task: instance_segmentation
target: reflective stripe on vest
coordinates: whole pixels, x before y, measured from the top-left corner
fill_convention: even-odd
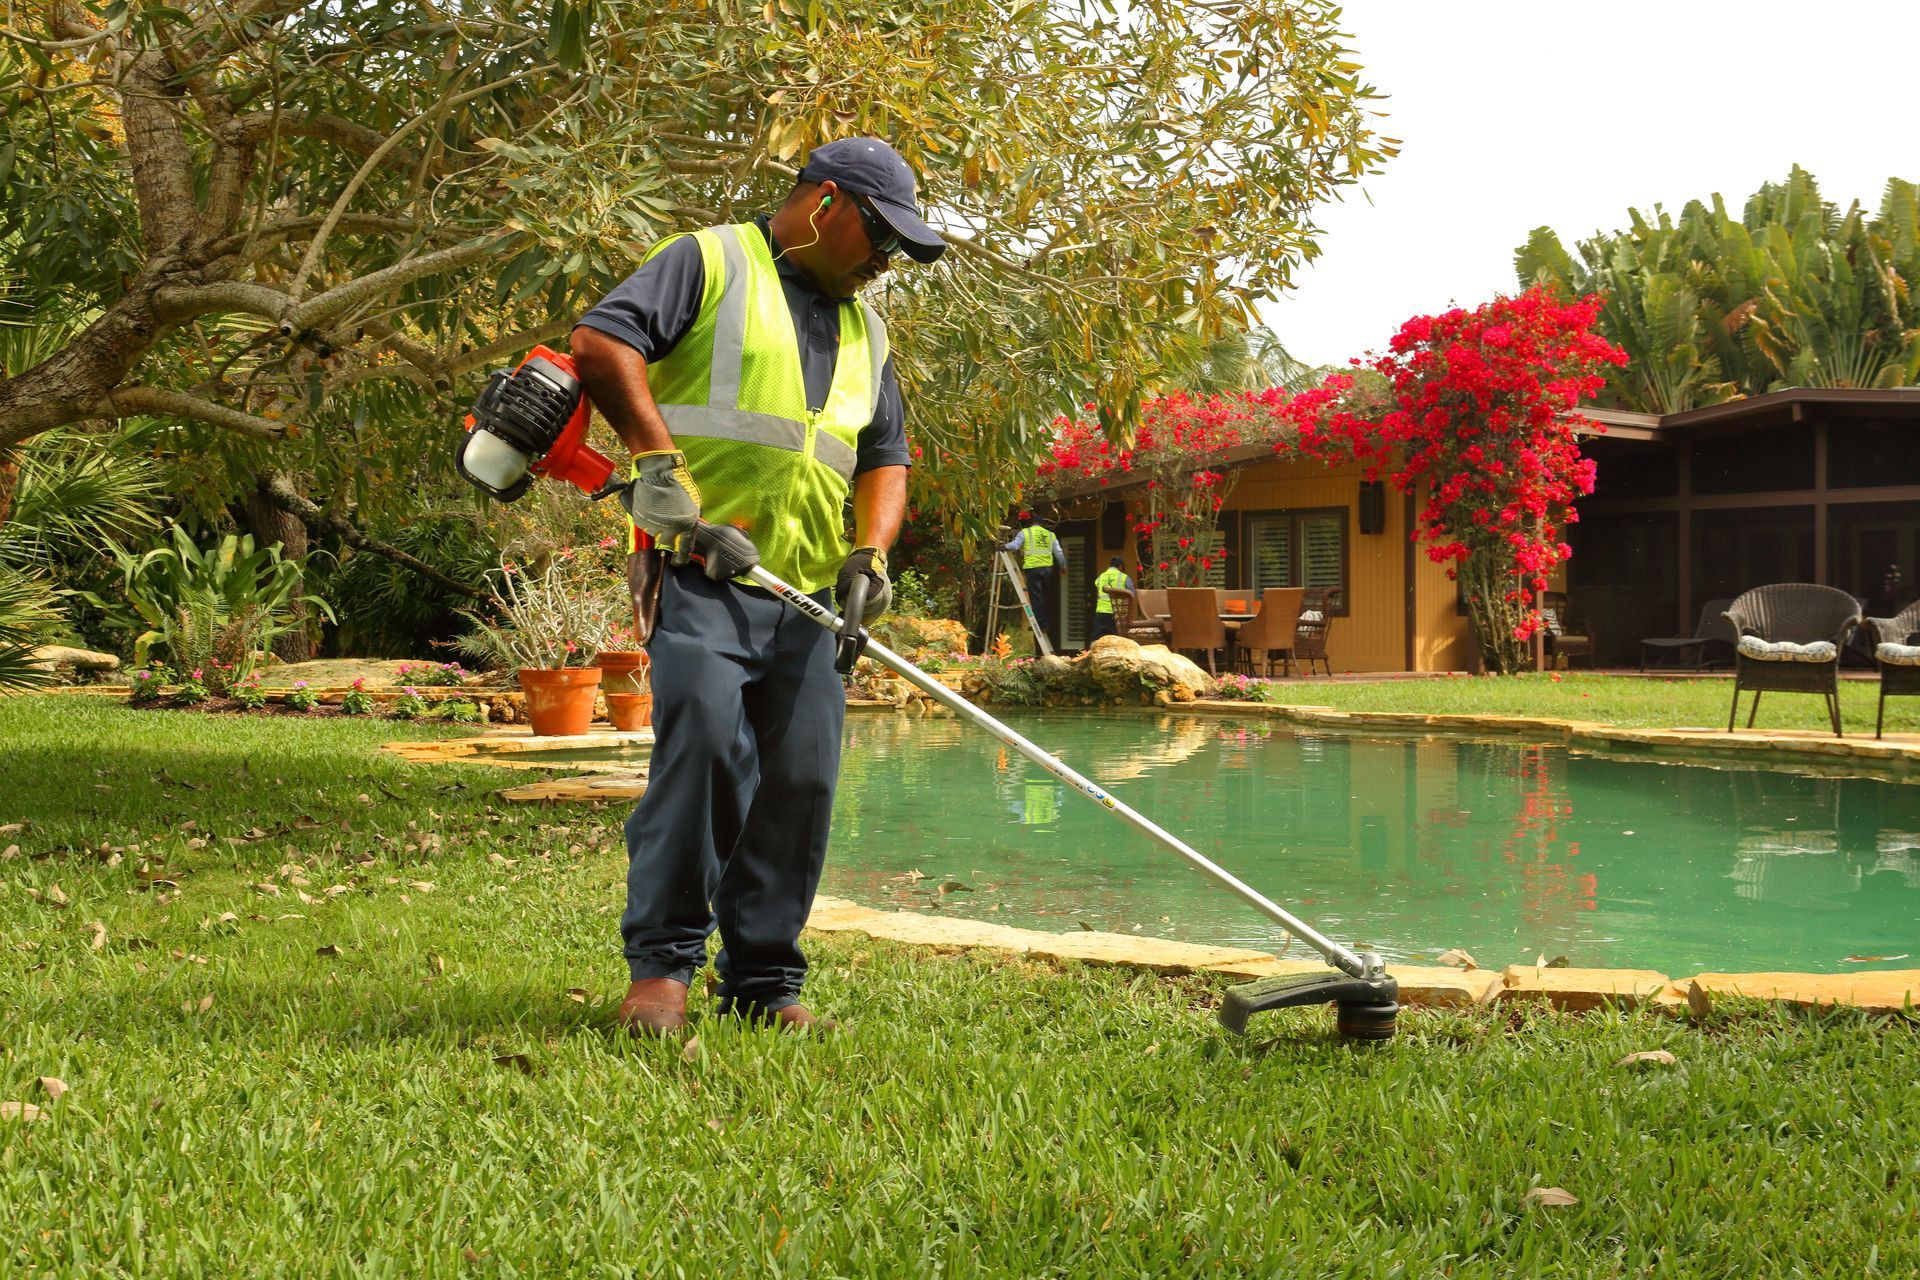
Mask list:
[[[1051,532],[1039,526],[1031,526],[1025,532],[1023,568],[1028,569],[1051,567],[1054,563],[1053,548],[1057,540]]]
[[[735,224],[692,233],[701,251],[705,276],[700,312],[672,351],[648,368],[649,385],[676,446],[683,451],[702,497],[704,519],[739,525],[751,535],[768,570],[807,592],[832,584],[847,552],[843,509],[857,462],[857,438],[877,409],[888,346],[884,326],[863,301],[840,302],[840,342],[827,401],[818,412],[809,411],[799,345],[780,279],[764,234],[753,224]]]

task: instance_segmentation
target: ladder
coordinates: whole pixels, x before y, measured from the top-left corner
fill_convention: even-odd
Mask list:
[[[1051,656],[1053,651],[1050,641],[1035,614],[1025,584],[1023,571],[1012,553],[1003,548],[996,551],[990,588],[990,606],[986,635],[989,646],[999,633],[999,613],[1003,607],[1001,584],[1003,575],[1012,583],[1018,604],[1035,639],[1037,652],[1042,656]]]

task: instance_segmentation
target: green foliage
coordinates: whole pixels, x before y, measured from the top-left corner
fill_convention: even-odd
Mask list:
[[[1537,228],[1515,256],[1521,284],[1548,283],[1574,297],[1599,292],[1607,301],[1596,330],[1629,352],[1629,364],[1609,373],[1608,400],[1619,407],[1664,414],[1789,387],[1885,387],[1907,385],[1920,378],[1920,250],[1920,186],[1897,178],[1888,182],[1877,216],[1852,203],[1845,211],[1822,199],[1812,176],[1796,166],[1783,183],[1764,184],[1735,218],[1720,197],[1688,203],[1677,219],[1657,206],[1651,216],[1631,210],[1629,229],[1579,243],[1575,258],[1549,228]]]
[[[422,654],[457,637],[467,625],[460,611],[472,601],[384,557],[358,552],[344,558],[320,580],[316,590],[328,600],[339,620],[330,651],[340,656]],[[499,562],[501,549],[472,513],[435,513],[409,520],[379,534],[385,542],[429,564],[455,580],[481,587]]]
[[[240,24],[215,0],[160,6],[73,0],[21,18],[0,35],[0,112],[12,144],[0,164],[0,269],[18,279],[24,305],[111,315],[125,344],[77,350],[69,379],[0,381],[0,446],[90,415],[137,413],[162,417],[185,497],[211,511],[270,469],[300,475],[309,491],[384,519],[448,482],[449,410],[469,398],[488,369],[567,329],[663,235],[768,209],[785,194],[813,146],[860,131],[886,134],[923,173],[922,198],[957,247],[933,268],[904,266],[874,289],[925,450],[915,492],[957,531],[988,532],[1059,411],[1091,400],[1116,433],[1130,429],[1140,398],[1283,290],[1316,244],[1311,210],[1394,155],[1331,0],[1150,0],[1128,5],[911,0],[904,5],[714,5],[701,0],[557,0],[536,14],[525,6],[282,5]]]
[[[309,711],[318,704],[318,700],[306,681],[296,681],[294,685],[284,696],[285,705],[292,710],[303,713]]]
[[[177,707],[191,707],[205,703],[211,698],[212,692],[202,677],[202,672],[198,669],[185,673],[174,687],[169,698],[170,704]]]
[[[229,689],[229,696],[245,710],[259,710],[265,706],[267,701],[267,694],[256,672],[243,681],[235,684]]]
[[[455,642],[458,651],[489,668],[555,669],[590,666],[597,652],[612,646],[615,630],[633,611],[624,578],[615,578],[606,567],[587,555],[557,558],[537,574],[505,563],[493,583],[493,616],[467,612],[474,629]]]
[[[171,677],[170,671],[162,664],[153,663],[131,672],[129,678],[129,702],[135,705],[150,705],[158,702],[161,698],[163,687]]]
[[[397,697],[388,702],[388,712],[393,718],[403,720],[415,720],[424,717],[429,710],[428,705],[412,687],[408,687]]]
[[[29,656],[58,620],[52,588],[42,577],[0,564],[0,691],[38,687],[52,683],[54,674],[29,664]]]
[[[298,603],[310,604],[331,619],[332,609],[320,598],[301,594],[302,562],[282,557],[279,545],[257,548],[251,535],[228,535],[203,551],[179,525],[171,527],[169,543],[137,555],[109,542],[123,579],[116,598],[109,600],[89,591],[84,598],[105,612],[108,626],[135,633],[135,662],[144,662],[156,641],[166,649],[173,667],[189,669],[216,661],[243,666],[242,679],[257,654],[293,624],[292,607]]]
[[[375,708],[374,700],[365,690],[361,680],[356,679],[342,698],[341,707],[343,714],[351,716],[364,716],[372,714]]]
[[[437,714],[449,723],[460,724],[472,724],[484,722],[485,714],[479,703],[466,699],[449,699],[439,703],[436,708]]]

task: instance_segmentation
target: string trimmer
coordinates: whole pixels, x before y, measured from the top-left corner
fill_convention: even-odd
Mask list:
[[[842,606],[844,618],[758,565],[743,576],[838,636],[835,666],[844,673],[863,655],[902,677],[944,707],[988,732],[1088,798],[1160,843],[1319,952],[1337,972],[1285,975],[1232,987],[1217,1014],[1222,1025],[1241,1034],[1254,1013],[1286,1007],[1335,1004],[1339,1034],[1355,1039],[1384,1041],[1394,1034],[1398,1009],[1396,981],[1385,973],[1382,959],[1371,951],[1355,952],[1325,936],[1111,794],[869,636],[865,628],[845,621],[864,614],[867,579],[857,576]],[[624,487],[608,478],[613,466],[584,445],[588,406],[568,358],[539,347],[518,370],[497,372],[467,421],[468,431],[460,447],[460,473],[488,493],[510,501],[524,491],[528,474],[552,474],[602,498]]]

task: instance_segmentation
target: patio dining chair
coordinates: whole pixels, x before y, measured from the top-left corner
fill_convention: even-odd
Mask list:
[[[1575,658],[1586,658],[1590,668],[1593,663],[1595,642],[1591,623],[1575,625],[1572,621],[1565,593],[1546,593],[1542,606],[1544,652],[1550,666],[1557,667],[1559,658],[1565,657],[1570,669]]]
[[[1272,677],[1275,655],[1279,657],[1285,674],[1290,675],[1298,618],[1305,593],[1303,588],[1274,588],[1266,590],[1259,599],[1257,615],[1242,626],[1236,638],[1236,663],[1244,663],[1248,675],[1255,675],[1255,661],[1264,661],[1266,676]]]
[[[1732,602],[1730,598],[1708,600],[1703,606],[1692,635],[1644,638],[1640,640],[1640,671],[1649,670],[1649,656],[1660,653],[1672,653],[1673,659],[1670,666],[1690,665],[1694,670],[1710,669],[1716,659],[1724,654],[1730,657],[1739,637],[1725,615]]]
[[[1167,596],[1172,622],[1171,648],[1182,653],[1204,653],[1209,672],[1217,678],[1219,672],[1215,653],[1226,654],[1229,645],[1227,624],[1219,617],[1214,589],[1201,587],[1185,588],[1167,588]]]
[[[1820,693],[1825,699],[1835,737],[1842,736],[1837,687],[1839,656],[1854,628],[1863,620],[1855,597],[1835,588],[1816,584],[1790,583],[1757,587],[1735,598],[1724,615],[1736,632],[1735,684],[1727,731],[1734,729],[1740,692],[1750,689],[1754,695],[1747,727],[1752,729],[1762,691]]]
[[[1117,627],[1120,634],[1140,644],[1169,644],[1172,632],[1166,618],[1165,589],[1138,589],[1128,603],[1127,619]]]
[[[1871,618],[1866,620],[1875,640],[1874,657],[1880,676],[1875,738],[1882,738],[1884,723],[1884,710],[1887,697],[1920,694],[1920,601],[1908,606],[1892,618]]]

